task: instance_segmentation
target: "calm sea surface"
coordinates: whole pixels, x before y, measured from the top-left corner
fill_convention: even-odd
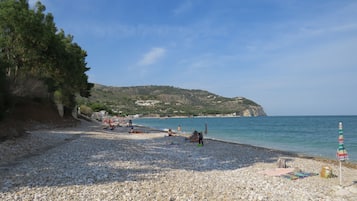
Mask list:
[[[212,118],[168,118],[164,119],[154,118],[146,118],[134,119],[133,123],[160,129],[166,129],[170,128],[174,130],[180,125],[183,132],[191,134],[194,130],[200,131],[204,131],[206,123],[208,127],[208,132],[207,137],[236,142],[281,150],[294,152],[312,156],[319,156],[331,159],[336,159],[336,151],[338,147],[338,126],[339,122],[343,122],[344,144],[349,156],[349,162],[357,162],[357,116],[273,116],[271,117],[252,117]]]

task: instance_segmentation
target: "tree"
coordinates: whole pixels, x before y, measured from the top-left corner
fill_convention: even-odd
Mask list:
[[[14,95],[25,95],[22,93],[17,93],[21,87],[29,91],[26,80],[33,79],[41,81],[47,86],[48,93],[53,94],[62,94],[56,98],[68,107],[73,107],[75,103],[74,95],[79,94],[86,97],[90,95],[89,91],[94,85],[88,82],[88,77],[85,73],[90,69],[85,60],[87,53],[77,43],[73,42],[73,36],[65,34],[64,30],[58,31],[51,13],[45,14],[45,6],[38,1],[34,9],[30,9],[27,0],[0,0],[0,68],[0,82],[2,74]]]

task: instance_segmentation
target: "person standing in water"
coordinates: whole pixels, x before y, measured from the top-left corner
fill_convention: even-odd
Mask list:
[[[204,134],[206,134],[207,136],[208,131],[208,127],[207,123],[205,123],[205,127]]]
[[[201,143],[203,147],[203,136],[202,132],[199,132],[198,135],[199,139],[198,143],[199,141],[199,146]]]

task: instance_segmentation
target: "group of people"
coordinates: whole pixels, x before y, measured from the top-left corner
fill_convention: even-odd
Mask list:
[[[192,134],[192,135],[187,138],[185,138],[191,142],[198,142],[199,145],[202,146],[204,145],[203,138],[203,134],[202,132],[198,132],[196,129]],[[168,132],[168,136],[174,136],[175,133],[171,130],[173,129],[169,129]]]
[[[196,129],[192,134],[192,135],[185,139],[190,140],[190,142],[198,142],[199,147],[204,145],[203,138],[203,132],[198,132]],[[171,128],[169,129],[168,130],[168,136],[174,136],[175,132],[173,132]],[[178,125],[177,130],[179,132],[181,132],[181,125]],[[204,133],[207,134],[207,124],[205,124],[205,129]]]
[[[170,128],[169,130],[168,128],[168,136],[174,136],[175,132]],[[178,133],[182,132],[181,131],[181,125],[178,125],[177,130]]]
[[[117,127],[122,127],[121,123],[122,124],[123,124],[130,128],[129,133],[143,133],[140,131],[134,130],[134,128],[132,120],[130,119],[127,121],[123,121],[119,122],[114,120],[116,119],[108,118],[104,118],[102,124],[103,122],[103,129],[108,129],[113,130]]]
[[[202,147],[204,143],[203,142],[203,134],[202,132],[198,132],[196,129],[188,139],[191,141],[189,142],[197,142],[200,144],[198,145],[202,145]]]
[[[126,125],[128,127],[133,127],[132,122],[131,118],[130,120],[129,118],[128,123],[126,120],[117,118],[116,117],[110,118],[112,117],[107,117],[102,120],[103,129],[107,129],[114,130],[116,126],[117,127],[122,127],[122,125]]]
[[[104,119],[103,121],[103,125],[104,125],[103,129],[107,129],[114,130],[114,128],[118,125],[116,124],[115,124],[113,120],[109,118],[108,119]]]

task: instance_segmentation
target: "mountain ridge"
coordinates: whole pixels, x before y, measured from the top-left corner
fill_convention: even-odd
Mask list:
[[[100,84],[95,84],[91,91],[91,96],[85,100],[82,98],[81,102],[88,102],[91,104],[102,104],[106,106],[116,113],[133,115],[134,114],[139,114],[143,116],[221,116],[266,116],[263,107],[252,100],[242,97],[227,98],[204,90],[196,89],[185,89],[172,86],[156,85],[134,86],[119,87],[113,86],[108,86]]]

